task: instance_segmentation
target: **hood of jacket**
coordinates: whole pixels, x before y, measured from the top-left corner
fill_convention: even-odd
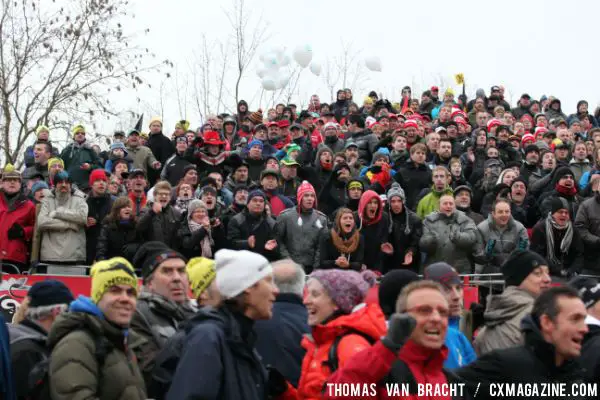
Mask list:
[[[310,336],[317,345],[332,342],[337,336],[341,336],[348,331],[358,331],[376,340],[386,333],[387,328],[384,315],[378,305],[361,303],[349,314],[340,316],[322,325],[318,325],[312,328],[312,332]]]
[[[247,346],[248,344],[253,347],[256,340],[256,335],[253,329],[254,322],[244,316],[233,311],[227,306],[221,306],[220,308],[206,307],[201,309],[185,323],[183,328],[187,334],[198,325],[207,323],[219,325],[223,330],[227,342],[230,342],[232,350],[242,345]]]
[[[99,336],[103,336],[116,345],[124,347],[126,339],[130,347],[138,344],[142,339],[126,328],[120,328],[106,320],[102,312],[98,307],[90,298],[80,295],[76,300],[72,302],[69,308],[69,312],[61,313],[53,325],[48,336],[48,344],[50,348],[54,347],[59,341],[73,331],[84,329]]]
[[[532,307],[535,299],[531,294],[526,291],[514,286],[509,286],[500,295],[491,295],[488,300],[488,305],[484,315],[486,325],[491,327],[499,325],[515,317],[527,309]]]
[[[358,215],[362,223],[365,217],[365,210],[368,203],[373,199],[377,199],[378,203],[378,208],[377,213],[373,221],[369,221],[372,223],[377,223],[382,218],[383,210],[383,203],[380,197],[376,192],[371,190],[366,190],[362,195],[359,202],[358,209]]]

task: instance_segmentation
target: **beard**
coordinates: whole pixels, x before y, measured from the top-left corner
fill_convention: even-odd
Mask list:
[[[70,198],[71,194],[70,191],[65,193],[59,190],[58,189],[55,193],[55,197],[59,205],[63,205],[67,203]]]

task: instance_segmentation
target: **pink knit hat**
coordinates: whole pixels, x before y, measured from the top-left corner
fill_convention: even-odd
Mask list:
[[[367,273],[360,273],[352,270],[330,269],[326,270],[317,270],[310,275],[310,279],[315,279],[319,281],[329,296],[342,312],[348,314],[352,312],[353,308],[362,303],[368,291],[373,285],[374,280],[370,278],[374,276],[372,270]]]

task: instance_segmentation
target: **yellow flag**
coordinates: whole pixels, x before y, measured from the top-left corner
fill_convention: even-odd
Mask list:
[[[455,80],[457,85],[465,84],[464,83],[464,75],[463,73],[459,73],[455,75]]]

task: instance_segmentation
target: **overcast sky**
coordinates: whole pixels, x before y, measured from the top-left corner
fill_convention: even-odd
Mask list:
[[[364,56],[373,55],[381,57],[383,68],[381,73],[367,71],[363,76],[363,91],[355,94],[355,101],[360,102],[370,89],[375,89],[393,101],[398,99],[400,88],[407,84],[421,90],[440,82],[441,75],[448,84],[454,84],[452,76],[459,71],[465,74],[470,98],[478,86],[489,92],[490,86],[500,84],[506,86],[512,105],[524,91],[538,100],[542,94],[559,96],[566,114],[573,112],[578,99],[588,99],[593,110],[600,101],[600,83],[596,77],[597,51],[594,43],[596,20],[600,12],[600,1],[519,1],[507,0],[499,2],[429,0],[422,2],[363,0],[328,1],[320,0],[244,0],[255,20],[262,15],[261,23],[266,24],[272,37],[260,47],[259,53],[275,46],[285,46],[291,49],[300,44],[312,45],[315,59],[323,63],[339,53],[340,40],[351,43],[354,50],[363,53],[360,62],[364,64]],[[152,32],[144,39],[158,56],[169,58],[177,65],[183,77],[203,32],[212,40],[225,38],[232,33],[223,10],[232,8],[230,0],[132,0],[136,16],[135,28],[150,26]],[[188,117],[194,127],[200,124],[199,117],[190,105],[182,116],[176,104],[176,96],[172,93],[165,96],[165,120],[167,133],[180,117]],[[315,91],[325,101],[329,101],[329,92],[323,80],[306,70],[302,73],[300,94],[304,99]],[[257,57],[243,79],[242,98],[255,99],[250,105],[251,110],[258,107],[260,81],[254,70],[258,63]],[[158,85],[154,85],[154,90],[143,92],[146,103],[139,105],[128,103],[139,112],[152,113],[157,111]],[[225,83],[233,89],[234,80],[230,78]],[[263,96],[262,106],[266,107],[268,97]]]

